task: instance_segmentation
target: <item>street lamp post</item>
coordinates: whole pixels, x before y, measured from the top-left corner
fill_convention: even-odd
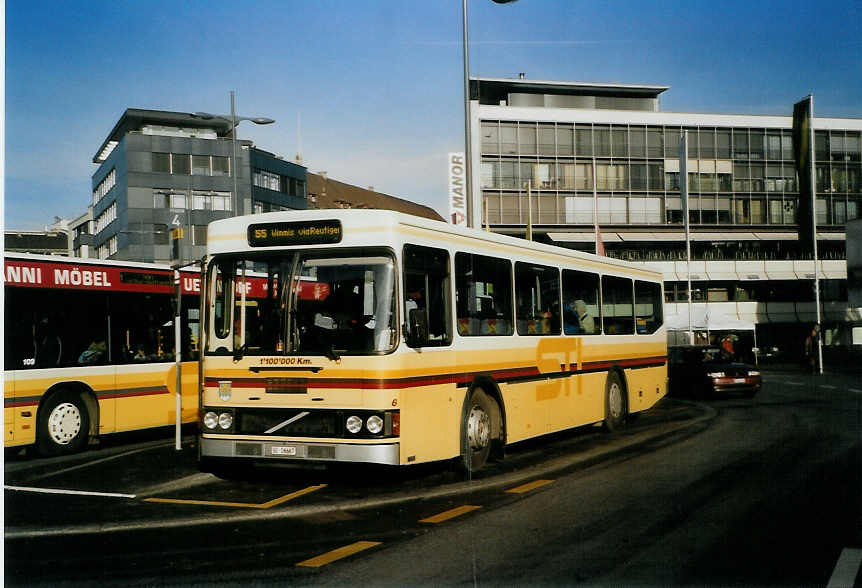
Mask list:
[[[466,205],[467,227],[471,228],[475,226],[474,214],[472,159],[470,101],[469,80],[469,53],[468,30],[468,13],[467,0],[462,0],[463,55],[464,85],[465,136],[465,157],[466,191],[467,201]],[[492,0],[498,4],[507,4],[518,0]]]
[[[238,209],[239,202],[237,172],[236,129],[239,123],[243,121],[250,121],[256,124],[261,125],[272,124],[276,120],[265,117],[253,117],[237,116],[235,110],[235,93],[232,89],[230,93],[231,115],[214,114],[203,112],[196,112],[191,115],[206,120],[221,120],[231,123],[232,151],[232,168],[233,182],[234,186],[233,195],[232,210],[235,216],[239,216],[240,213]]]

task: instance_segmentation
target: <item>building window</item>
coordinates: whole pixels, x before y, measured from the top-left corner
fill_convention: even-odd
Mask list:
[[[230,175],[230,160],[228,157],[218,156],[212,156],[212,176],[226,176]]]
[[[184,193],[172,193],[169,195],[170,201],[170,209],[186,209],[187,205],[187,195]]]
[[[192,165],[192,175],[211,175],[211,167],[210,156],[202,155],[191,155]]]
[[[171,173],[181,175],[190,175],[191,171],[190,162],[190,155],[186,154],[171,154]]]
[[[98,233],[104,229],[117,218],[117,205],[115,201],[99,215],[95,221],[95,232]]]
[[[93,193],[93,204],[98,203],[116,184],[116,172],[113,168],[98,185]]]
[[[212,206],[212,210],[226,211],[231,209],[231,194],[226,192],[214,192],[211,197]]]
[[[264,170],[258,170],[260,169],[254,171],[253,182],[254,186],[278,192],[281,192],[281,177],[277,174]]]
[[[152,172],[171,173],[171,153],[166,153],[152,152]]]

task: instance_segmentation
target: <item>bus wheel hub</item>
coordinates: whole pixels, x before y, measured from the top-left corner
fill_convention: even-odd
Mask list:
[[[60,404],[50,413],[48,421],[48,429],[51,439],[56,443],[62,445],[67,445],[78,435],[81,429],[81,415],[78,409],[74,404],[66,402]]]
[[[468,419],[468,425],[467,430],[468,436],[468,440],[472,449],[482,449],[488,445],[490,436],[490,419],[488,414],[478,406],[473,406]]]

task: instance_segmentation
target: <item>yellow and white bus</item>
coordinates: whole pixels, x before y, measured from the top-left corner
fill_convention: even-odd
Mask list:
[[[176,421],[176,368],[174,352],[174,274],[168,266],[23,254],[7,254],[4,260],[4,443],[7,448],[34,446],[41,455],[61,455],[84,449],[89,440],[103,434],[172,425]],[[198,415],[198,364],[196,360],[199,331],[200,273],[187,271],[181,273],[184,361],[182,365],[182,422],[196,422]]]
[[[623,425],[628,415],[650,408],[666,393],[666,337],[662,323],[662,276],[630,263],[387,211],[369,210],[318,210],[271,213],[220,220],[209,225],[199,455],[202,470],[228,473],[232,467],[260,460],[359,462],[398,465],[461,458],[466,469],[478,469],[489,457],[502,456],[504,445],[561,430],[602,422],[611,430]],[[256,291],[252,281],[266,283]]]

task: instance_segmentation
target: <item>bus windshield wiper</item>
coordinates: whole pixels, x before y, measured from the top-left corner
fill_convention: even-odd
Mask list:
[[[329,359],[333,361],[340,361],[340,355],[335,351],[334,344],[330,344],[328,350],[325,352],[325,356]]]
[[[237,362],[241,360],[248,348],[248,344],[244,342],[239,348],[234,351],[233,361]]]

